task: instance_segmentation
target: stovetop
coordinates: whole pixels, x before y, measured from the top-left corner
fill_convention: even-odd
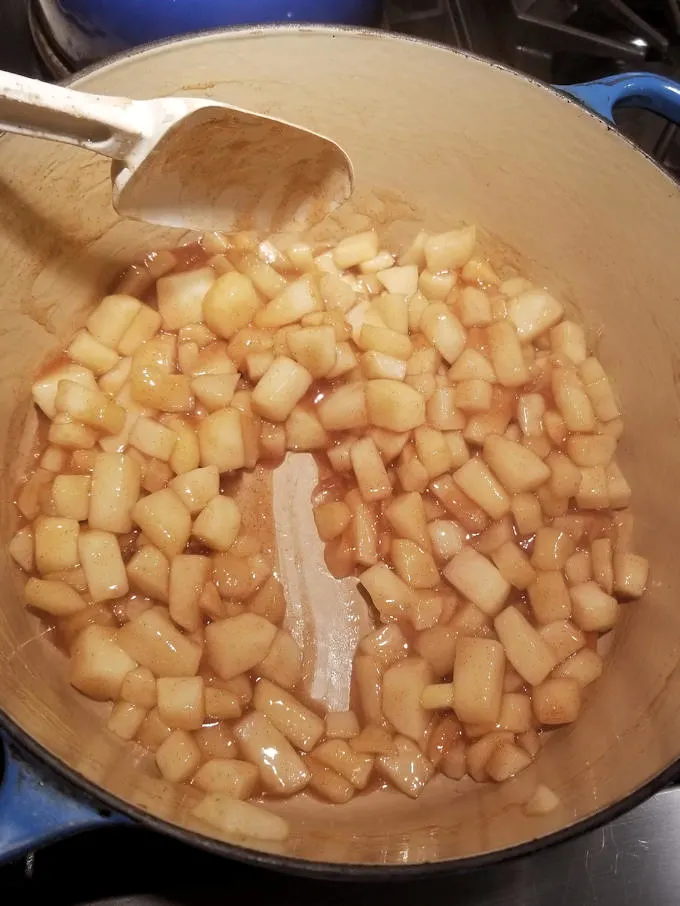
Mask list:
[[[618,820],[566,844],[483,871],[388,884],[331,882],[284,876],[215,857],[143,829],[101,829],[55,844],[0,869],[0,904],[70,906],[213,906],[241,897],[255,904],[283,906],[311,901],[336,906],[351,901],[356,906],[371,906],[376,900],[406,906],[441,900],[464,906],[679,906],[680,897],[680,787],[670,787]],[[386,0],[384,27],[461,47],[502,60],[538,78],[557,83],[581,81],[624,70],[645,69],[680,77],[680,0],[407,0]],[[33,48],[27,14],[28,0],[0,0],[0,67],[38,77],[49,74]],[[624,110],[618,120],[621,129],[680,178],[680,142],[676,128],[651,114]]]

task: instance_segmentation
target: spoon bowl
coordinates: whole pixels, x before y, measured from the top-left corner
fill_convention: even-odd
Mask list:
[[[112,158],[113,206],[123,216],[160,225],[193,230],[221,230],[302,231],[316,224],[350,197],[353,184],[352,165],[346,153],[330,139],[285,121],[207,99],[163,98],[139,101],[80,92],[7,73],[0,73],[0,130],[74,144]]]

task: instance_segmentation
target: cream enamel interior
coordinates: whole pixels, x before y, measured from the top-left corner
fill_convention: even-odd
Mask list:
[[[440,778],[417,803],[393,793],[358,798],[346,806],[324,805],[304,797],[280,806],[293,825],[289,842],[270,846],[240,840],[247,848],[331,863],[396,864],[459,859],[505,849],[564,828],[626,797],[680,757],[680,613],[677,608],[679,511],[673,492],[680,441],[678,393],[680,342],[677,309],[680,280],[677,234],[680,217],[679,188],[612,130],[573,103],[499,67],[442,48],[388,36],[304,28],[212,34],[162,46],[110,63],[77,81],[87,91],[143,97],[180,93],[202,95],[281,117],[335,138],[348,152],[355,166],[359,198],[378,188],[397,191],[417,205],[431,228],[468,219],[522,253],[518,260],[528,274],[578,305],[590,321],[606,325],[598,352],[618,385],[627,426],[620,458],[634,492],[637,549],[652,560],[652,586],[640,603],[627,604],[605,675],[591,690],[579,722],[554,736],[534,766],[508,785],[459,790]],[[12,527],[10,495],[22,425],[28,410],[31,373],[48,352],[62,346],[113,274],[141,250],[177,244],[179,234],[118,219],[111,208],[107,163],[87,152],[19,137],[0,138],[0,259],[2,266],[0,356],[0,433],[4,439],[0,499],[5,540]],[[35,636],[36,624],[7,591],[0,615],[0,704],[9,717],[50,753],[109,792],[179,826],[208,833],[187,817],[185,800],[157,778],[155,768],[103,730],[95,706],[66,685],[61,659]],[[538,778],[561,796],[562,806],[542,819],[524,817],[519,804]],[[0,557],[0,582],[11,589],[11,568],[7,554]]]

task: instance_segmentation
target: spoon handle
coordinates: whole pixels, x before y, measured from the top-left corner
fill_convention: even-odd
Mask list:
[[[102,154],[114,159],[125,159],[144,134],[141,104],[129,99],[90,94],[6,72],[0,71],[0,130],[73,144]]]

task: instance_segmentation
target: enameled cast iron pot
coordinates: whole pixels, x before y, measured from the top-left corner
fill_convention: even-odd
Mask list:
[[[137,97],[199,93],[299,123],[337,139],[356,164],[358,199],[379,188],[402,194],[421,210],[432,229],[464,220],[478,223],[512,248],[525,273],[578,305],[588,323],[605,326],[598,352],[616,380],[627,422],[620,457],[634,491],[638,547],[652,562],[652,585],[642,601],[626,605],[604,676],[593,687],[578,723],[553,736],[535,765],[511,783],[456,793],[448,781],[434,781],[416,803],[395,792],[361,797],[342,807],[301,799],[281,805],[293,828],[285,845],[211,838],[189,818],[182,796],[158,778],[153,762],[105,731],[97,706],[68,686],[60,657],[43,639],[15,594],[9,556],[0,555],[0,584],[5,591],[0,616],[0,719],[13,745],[51,767],[73,798],[35,780],[34,770],[11,755],[0,800],[0,840],[6,856],[47,838],[101,821],[97,806],[228,856],[290,870],[355,876],[485,864],[560,840],[607,820],[644,799],[670,777],[680,754],[680,570],[677,552],[680,510],[675,494],[680,447],[679,187],[607,122],[615,101],[639,103],[680,119],[679,88],[650,76],[619,77],[572,91],[602,114],[596,116],[570,98],[502,67],[434,45],[382,34],[302,27],[209,33],[159,45],[114,60],[77,78],[84,90]],[[140,251],[178,243],[178,234],[118,219],[111,209],[107,162],[81,150],[6,135],[0,141],[0,429],[2,462],[0,500],[4,540],[11,530],[11,495],[33,370],[79,326],[110,278]],[[561,807],[541,818],[525,817],[520,804],[537,780],[548,784],[561,798]]]

